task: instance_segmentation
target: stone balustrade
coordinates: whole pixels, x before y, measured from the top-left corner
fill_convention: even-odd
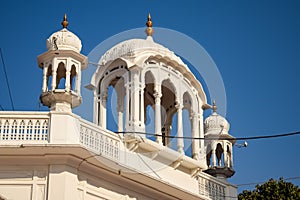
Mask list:
[[[52,143],[50,140],[50,112],[0,112],[0,144],[33,144],[40,143],[38,144]],[[94,124],[83,119],[79,118],[80,130],[79,143],[94,153],[116,160],[119,160],[120,154],[120,138],[116,135],[111,132],[102,129],[98,126]]]
[[[45,112],[1,112],[0,115],[0,144],[8,143],[13,144],[19,141],[22,141],[22,143],[47,143],[49,136],[49,113]]]
[[[121,141],[119,137],[113,133],[103,129],[96,125],[85,120],[81,119],[80,120],[80,143],[82,144],[88,149],[94,153],[103,156],[108,157],[114,160],[119,160],[120,156],[120,141]]]
[[[200,174],[198,177],[199,190],[199,194],[203,196],[208,199],[221,200],[225,200],[227,195],[226,194],[226,186],[223,182],[222,184],[221,182],[211,178],[203,175],[204,174]]]

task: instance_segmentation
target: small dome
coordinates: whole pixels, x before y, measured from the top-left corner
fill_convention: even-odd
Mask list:
[[[204,130],[205,134],[213,134],[228,133],[230,126],[230,125],[226,119],[215,112],[213,112],[210,116],[205,119],[204,124]]]
[[[54,33],[48,38],[46,43],[48,51],[49,50],[71,50],[75,51],[79,53],[81,50],[82,46],[81,41],[76,35],[65,28],[63,28],[63,29],[59,31]]]

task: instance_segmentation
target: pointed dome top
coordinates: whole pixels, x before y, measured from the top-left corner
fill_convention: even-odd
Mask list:
[[[151,52],[151,51],[161,55],[161,57],[164,57],[174,61],[183,66],[184,66],[187,71],[191,71],[189,69],[178,56],[175,55],[175,53],[162,45],[155,42],[154,42],[152,37],[151,37],[153,33],[152,24],[150,13],[148,15],[147,27],[145,31],[147,35],[147,39],[132,39],[126,40],[117,44],[107,51],[104,54],[101,58],[99,62],[100,65],[104,65],[110,61],[112,61],[118,58],[125,58],[129,60],[132,60],[138,57],[139,53],[144,52]]]
[[[149,12],[148,15],[148,16],[146,24],[147,27],[145,31],[147,35],[148,36],[152,36],[154,31],[153,32],[152,23],[151,17]]]
[[[68,23],[66,14],[65,13],[62,23],[63,29],[59,31],[54,33],[47,39],[46,44],[48,50],[72,50],[79,53],[80,52],[82,47],[81,40],[73,33],[67,29],[67,26],[70,24]]]
[[[61,24],[62,24],[63,28],[67,28],[68,24],[69,24],[67,20],[67,16],[65,12],[63,20]]]
[[[148,17],[147,20],[148,18],[147,24],[146,22],[147,27],[152,27],[152,23],[150,13],[148,13]]]
[[[205,134],[228,134],[229,128],[230,128],[230,124],[228,122],[224,117],[220,115],[216,112],[217,110],[216,102],[214,100],[213,102],[213,106],[211,107],[213,111],[213,112],[210,116],[205,119],[204,124],[204,130]]]

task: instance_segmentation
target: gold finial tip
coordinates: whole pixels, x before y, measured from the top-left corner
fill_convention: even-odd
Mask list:
[[[217,108],[215,99],[214,101],[213,99],[213,104],[212,108],[213,112],[216,112]]]
[[[65,12],[63,20],[61,24],[62,24],[63,28],[67,28],[68,24],[69,24],[67,20],[67,16]]]
[[[153,34],[152,23],[150,13],[148,13],[148,15],[147,19],[148,19],[146,23],[146,27],[147,26],[145,33],[146,31],[147,36],[152,36]]]
[[[150,13],[148,13],[148,18],[146,19],[148,19],[146,24],[148,28],[149,27],[152,27],[152,23]]]

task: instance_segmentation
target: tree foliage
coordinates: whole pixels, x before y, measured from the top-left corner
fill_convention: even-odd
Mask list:
[[[255,189],[253,191],[245,190],[241,193],[238,196],[238,200],[300,200],[300,188],[292,183],[284,181],[281,177],[278,181],[271,179],[267,182],[261,185],[256,185]]]

